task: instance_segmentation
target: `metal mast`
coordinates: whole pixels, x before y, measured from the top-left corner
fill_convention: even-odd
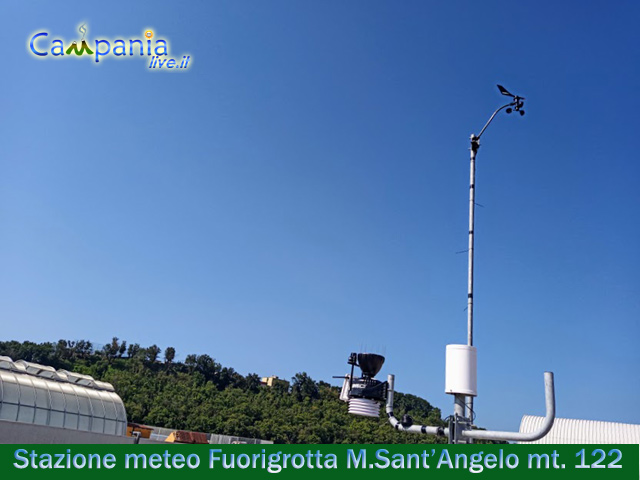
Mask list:
[[[477,151],[479,148],[479,138],[472,134],[471,136],[470,159],[470,176],[469,199],[469,226],[468,249],[468,296],[467,315],[468,333],[467,344],[473,347],[473,295],[474,265],[474,223],[475,201],[475,160]]]
[[[474,273],[474,224],[475,202],[475,187],[476,155],[480,145],[480,138],[499,111],[506,109],[507,114],[515,110],[522,116],[526,112],[522,109],[524,97],[515,96],[509,92],[501,85],[497,85],[502,95],[511,97],[513,101],[497,109],[491,116],[478,135],[472,134],[470,138],[470,176],[469,199],[468,267],[468,288],[467,311],[467,325],[468,329],[467,342],[467,346],[473,346],[473,295]],[[471,422],[473,419],[473,396],[468,396],[466,400],[466,416]]]

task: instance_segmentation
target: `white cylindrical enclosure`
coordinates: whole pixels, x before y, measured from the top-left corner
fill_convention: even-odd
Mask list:
[[[477,351],[475,347],[466,345],[454,345],[446,345],[446,362],[445,385],[445,393],[450,394],[460,394],[470,396],[477,396]]]

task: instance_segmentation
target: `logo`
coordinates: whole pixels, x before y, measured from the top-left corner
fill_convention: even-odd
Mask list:
[[[155,34],[151,29],[147,29],[141,38],[98,38],[94,40],[85,39],[88,30],[85,23],[77,29],[82,37],[69,43],[58,37],[53,38],[48,31],[39,31],[32,35],[29,41],[29,53],[38,58],[45,58],[59,59],[80,57],[91,58],[94,64],[99,64],[108,58],[118,59],[142,57],[148,61],[147,68],[155,70],[177,70],[184,71],[189,67],[190,55],[186,54],[177,59],[170,57],[169,40],[159,37],[152,41]]]

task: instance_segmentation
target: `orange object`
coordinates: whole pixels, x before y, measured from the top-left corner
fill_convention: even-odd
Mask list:
[[[169,435],[165,441],[171,443],[198,444],[207,444],[208,442],[207,437],[205,433],[176,430]]]

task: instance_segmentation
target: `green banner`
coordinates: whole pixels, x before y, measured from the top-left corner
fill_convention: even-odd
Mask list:
[[[222,478],[334,478],[337,474],[342,478],[408,478],[465,478],[474,477],[497,478],[542,478],[611,479],[639,479],[639,445],[316,445],[169,445],[0,445],[0,473],[6,478],[110,478],[183,478],[201,479]]]

